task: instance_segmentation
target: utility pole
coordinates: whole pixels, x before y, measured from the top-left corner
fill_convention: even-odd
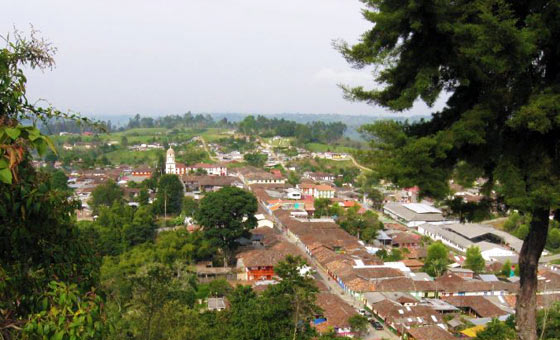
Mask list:
[[[167,191],[165,188],[164,193],[164,220],[166,224],[166,220],[167,216],[166,214],[167,200]]]

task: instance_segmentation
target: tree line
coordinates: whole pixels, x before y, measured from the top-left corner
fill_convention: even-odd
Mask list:
[[[283,137],[294,137],[299,144],[312,142],[323,143],[332,143],[342,138],[348,126],[341,122],[335,122],[327,123],[320,121],[316,121],[303,124],[284,119],[270,118],[260,115],[256,117],[249,115],[238,123],[238,130],[245,134],[250,135],[258,134],[264,137],[280,136]]]
[[[148,117],[142,117],[138,113],[134,117],[130,118],[126,127],[127,129],[140,128],[149,128],[160,127],[169,129],[181,127],[196,128],[211,128],[215,127],[222,128],[233,128],[234,124],[225,118],[215,122],[211,115],[207,114],[206,115],[200,114],[193,115],[190,111],[182,115],[168,115],[156,118]]]

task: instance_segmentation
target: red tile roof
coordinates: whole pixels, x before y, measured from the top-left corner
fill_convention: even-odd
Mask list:
[[[435,325],[430,325],[426,326],[408,329],[408,333],[412,339],[417,340],[455,340],[456,338],[449,332]]]

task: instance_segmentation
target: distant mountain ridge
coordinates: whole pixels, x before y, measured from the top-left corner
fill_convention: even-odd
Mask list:
[[[389,116],[385,115],[360,115],[338,114],[321,114],[299,113],[277,113],[273,114],[247,113],[201,113],[205,115],[208,114],[216,121],[226,118],[230,122],[238,122],[250,115],[256,116],[261,115],[272,118],[284,119],[304,124],[315,121],[322,121],[326,123],[335,122],[341,122],[349,126],[345,135],[353,139],[361,140],[360,134],[356,131],[359,127],[365,124],[369,124],[379,120],[413,121],[417,121],[423,118],[430,119],[431,117],[427,115],[402,116],[394,115]],[[128,115],[90,115],[91,118],[112,122],[113,126],[124,126],[136,114]],[[168,114],[154,115],[150,115],[140,114],[144,117],[155,117],[164,116]],[[183,113],[179,113],[181,116]]]

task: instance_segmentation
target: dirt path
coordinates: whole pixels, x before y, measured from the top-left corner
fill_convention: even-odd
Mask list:
[[[209,156],[209,158],[213,161],[217,161],[216,157],[213,156],[208,147],[206,143],[206,142],[202,136],[197,136],[196,139],[202,142],[203,146],[203,147]]]
[[[360,169],[366,172],[370,172],[372,171],[371,169],[366,167],[359,164],[352,155],[349,155],[350,158],[354,165]]]

